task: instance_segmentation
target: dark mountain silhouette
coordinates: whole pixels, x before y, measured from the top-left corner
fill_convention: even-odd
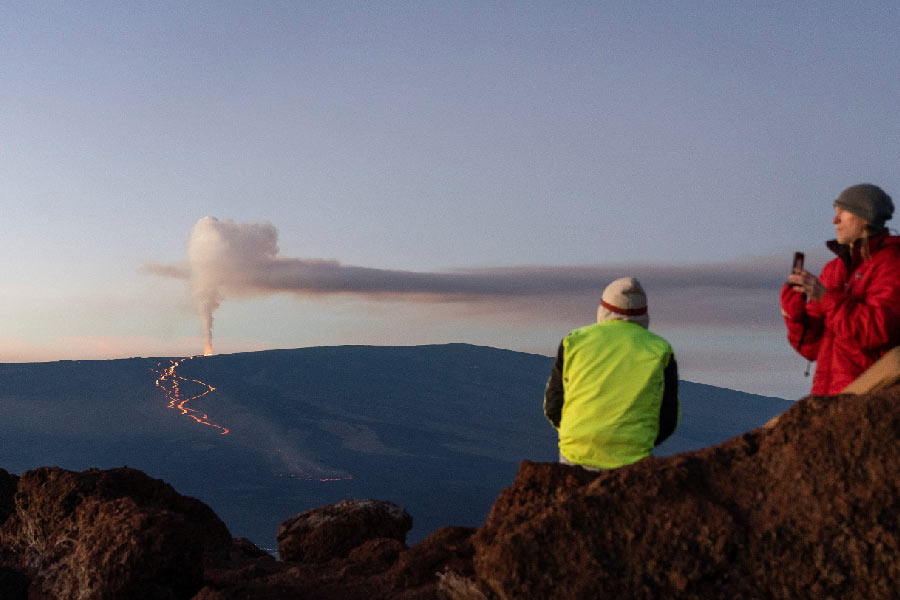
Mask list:
[[[184,361],[176,369],[181,399],[202,393],[212,386],[216,390],[186,405],[206,421],[230,429],[226,435],[168,406],[171,398],[156,383],[169,360],[139,358],[108,361],[69,361],[29,364],[0,364],[0,467],[14,474],[48,464],[74,470],[128,466],[139,469],[210,505],[235,534],[272,551],[278,524],[299,512],[348,498],[370,497],[391,501],[407,509],[414,518],[409,540],[414,543],[443,525],[478,526],[484,521],[496,496],[514,479],[520,461],[554,461],[557,455],[555,433],[541,413],[541,399],[553,359],[543,356],[461,344],[411,347],[342,346],[221,355]],[[661,455],[706,447],[759,426],[791,405],[786,401],[682,381],[682,422],[676,434],[657,451]]]

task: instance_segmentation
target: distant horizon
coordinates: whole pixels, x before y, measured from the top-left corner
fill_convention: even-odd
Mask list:
[[[353,347],[366,348],[404,348],[435,347],[459,345],[513,352],[553,359],[553,355],[530,352],[494,346],[464,342],[446,342],[430,344],[393,344],[389,345],[367,344],[346,344],[322,345],[288,348],[272,348],[257,350],[214,353],[210,355],[199,354],[187,355],[157,355],[99,358],[87,358],[61,359],[41,361],[6,362],[0,361],[0,365],[37,364],[50,364],[62,362],[92,362],[138,360],[166,360],[186,358],[194,359],[199,358],[214,358],[218,356],[229,356],[270,352],[285,352],[316,349]],[[762,397],[789,400],[781,397],[762,394],[692,380],[679,377],[679,381],[733,391]],[[549,378],[549,369],[547,374]]]

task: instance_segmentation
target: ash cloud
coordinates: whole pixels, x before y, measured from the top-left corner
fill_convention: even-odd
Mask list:
[[[195,310],[202,317],[210,346],[214,312],[225,298],[288,293],[309,297],[350,296],[369,300],[440,304],[463,316],[503,315],[520,323],[590,323],[603,289],[611,280],[627,275],[638,277],[647,289],[652,318],[657,326],[697,325],[765,328],[781,326],[777,295],[788,271],[784,257],[753,257],[741,260],[703,264],[664,265],[620,264],[571,266],[517,266],[423,272],[345,265],[335,260],[279,257],[277,228],[268,223],[243,223],[206,217],[197,222],[190,233],[185,264],[145,264],[145,272],[188,281]]]

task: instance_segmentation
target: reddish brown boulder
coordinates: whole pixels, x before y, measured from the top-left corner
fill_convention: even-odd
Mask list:
[[[500,598],[861,598],[894,598],[900,574],[900,458],[900,387],[867,396],[811,397],[797,403],[769,429],[758,429],[712,448],[663,459],[649,458],[628,467],[597,474],[564,465],[523,462],[513,486],[502,492],[485,524],[474,537],[475,569],[480,582]]]
[[[475,530],[471,528],[449,527],[437,531],[410,549],[397,539],[385,538],[371,539],[356,547],[345,558],[335,558],[327,562],[248,564],[217,572],[211,578],[208,570],[208,585],[193,600],[295,599],[306,598],[321,600],[432,600],[436,598],[462,598],[474,600],[481,597],[467,592],[463,595],[448,593],[443,590],[475,589],[471,559],[473,552],[471,537]]]
[[[168,485],[133,469],[93,470],[77,473],[56,468],[43,468],[24,473],[18,481],[12,513],[0,528],[0,569],[30,581],[29,598],[189,598],[202,587],[204,560],[225,559],[232,540],[228,530],[209,507],[197,500],[179,495]]]
[[[439,573],[452,572],[462,577],[471,578],[475,576],[472,566],[474,551],[471,538],[477,529],[465,527],[446,527],[436,531],[419,543],[398,556],[398,560],[390,572],[386,573],[386,579],[390,580],[395,589],[413,588],[435,584],[435,575]]]
[[[354,549],[373,539],[388,538],[405,543],[406,534],[412,526],[412,518],[404,509],[390,502],[375,500],[346,500],[338,503],[304,512],[282,523],[279,528],[277,537],[281,559],[287,562],[325,562],[335,558],[344,558]]]

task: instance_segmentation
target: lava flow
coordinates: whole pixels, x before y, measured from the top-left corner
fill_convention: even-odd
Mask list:
[[[177,374],[175,370],[187,360],[191,360],[195,357],[187,357],[180,360],[170,360],[168,366],[164,367],[162,362],[157,363],[156,373],[158,377],[156,381],[156,386],[162,389],[169,400],[168,408],[180,410],[185,415],[199,423],[220,430],[222,435],[229,434],[229,429],[209,421],[208,415],[198,410],[188,407],[187,404],[208,394],[216,389],[207,383],[194,379],[188,379]],[[201,393],[188,397],[181,394],[181,382],[188,382],[196,384],[204,388]]]

